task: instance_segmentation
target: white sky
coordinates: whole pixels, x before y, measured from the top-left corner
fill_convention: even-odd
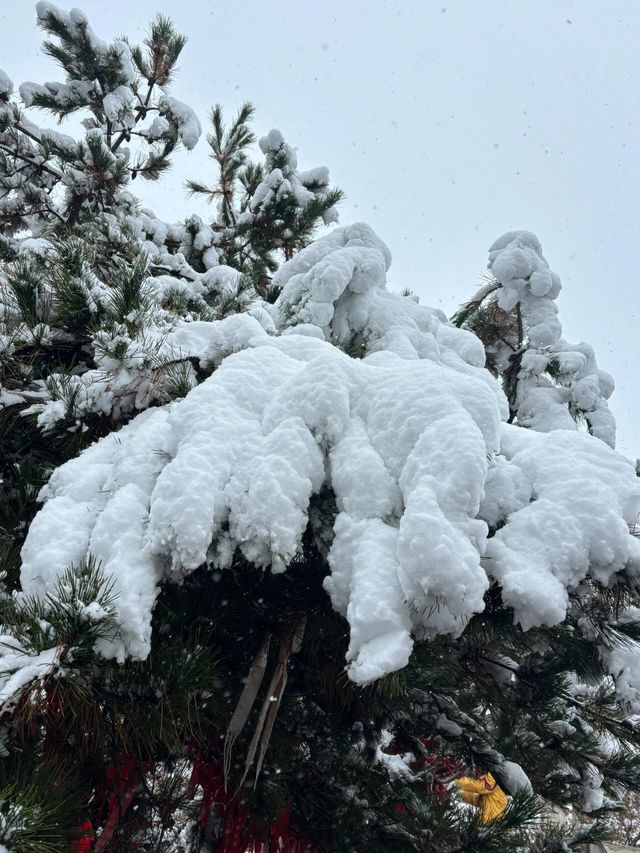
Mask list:
[[[276,126],[298,150],[301,168],[328,164],[334,182],[348,193],[340,212],[343,224],[363,218],[388,243],[394,257],[389,284],[394,288],[411,287],[424,301],[451,314],[474,290],[486,265],[487,247],[505,230],[525,228],[539,235],[551,266],[563,280],[560,310],[567,340],[591,342],[601,365],[615,376],[617,389],[611,402],[619,427],[618,449],[632,456],[640,455],[640,425],[637,384],[640,328],[640,292],[636,260],[640,246],[640,65],[640,0],[393,0],[236,0],[219,3],[202,0],[78,0],[96,32],[104,38],[125,34],[139,42],[150,18],[159,11],[169,14],[189,39],[172,92],[195,108],[205,125],[209,105],[220,101],[230,116],[246,98],[256,104],[258,135]],[[36,29],[34,6],[29,0],[0,0],[0,66],[16,82],[62,79],[52,63],[39,52],[42,33]],[[175,221],[198,207],[181,190],[186,176],[206,180],[213,174],[203,139],[194,152],[177,154],[170,177],[156,187],[136,182],[134,188],[163,219]]]

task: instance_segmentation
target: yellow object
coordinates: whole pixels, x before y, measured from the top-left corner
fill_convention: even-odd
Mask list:
[[[479,807],[481,811],[481,823],[488,824],[502,816],[507,807],[507,796],[497,783],[491,773],[485,773],[477,779],[465,777],[454,780],[462,791],[464,801]]]

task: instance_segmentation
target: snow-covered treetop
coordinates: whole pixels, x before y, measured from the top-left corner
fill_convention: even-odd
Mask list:
[[[484,348],[474,335],[453,328],[442,312],[419,305],[410,298],[400,298],[388,291],[386,285],[386,274],[391,262],[391,252],[366,224],[360,224],[339,228],[317,241],[280,268],[274,277],[274,284],[282,289],[274,308],[279,328],[286,329],[308,324],[321,329],[325,339],[355,351],[372,352],[376,350],[394,351],[404,359],[427,358],[442,359],[447,363],[454,357],[458,367],[461,362],[480,367],[484,365]]]
[[[75,224],[100,214],[119,215],[129,202],[126,186],[138,176],[154,180],[169,164],[170,155],[180,141],[188,149],[195,147],[201,133],[200,122],[191,108],[167,93],[172,74],[185,42],[166,18],[158,16],[152,23],[144,49],[119,38],[107,43],[94,33],[85,14],[76,8],[66,12],[48,1],[36,3],[38,25],[50,36],[43,49],[65,70],[64,82],[24,83],[18,87],[23,107],[50,111],[59,121],[74,113],[82,114],[85,136],[78,141],[56,131],[39,127],[11,97],[14,87],[6,74],[0,71],[0,220],[4,236],[25,231],[39,237],[43,228],[56,223]],[[4,254],[15,248],[9,241],[4,248]]]
[[[256,140],[249,123],[255,111],[250,103],[245,103],[228,127],[224,126],[220,104],[214,107],[211,114],[212,131],[207,138],[218,172],[218,181],[213,187],[194,180],[187,182],[191,192],[203,195],[217,204],[217,218],[204,243],[205,252],[194,243],[190,261],[197,267],[200,257],[202,266],[208,268],[212,259],[257,274],[264,279],[279,266],[278,252],[287,260],[297,251],[307,245],[317,225],[337,222],[336,206],[342,197],[341,191],[330,187],[328,168],[324,167],[303,171],[298,168],[297,155],[278,129],[273,129],[258,141],[265,163],[256,163],[249,157],[248,146]]]
[[[299,207],[304,208],[326,192],[329,185],[329,174],[326,167],[320,167],[304,172],[298,171],[297,157],[292,147],[286,143],[280,131],[274,129],[259,140],[259,146],[265,156],[265,174],[253,195],[249,207],[253,213],[275,207],[276,201],[284,195],[292,196]],[[323,218],[326,224],[337,221],[336,209],[332,208],[326,211]]]
[[[621,572],[640,572],[640,545],[627,528],[640,510],[640,484],[632,464],[594,437],[570,428],[543,433],[505,422],[509,411],[501,386],[482,365],[482,344],[469,332],[453,327],[441,313],[389,292],[384,281],[391,253],[367,225],[338,228],[299,253],[275,277],[282,289],[276,304],[214,322],[177,322],[171,335],[214,372],[181,400],[147,411],[55,471],[41,495],[46,504],[33,521],[23,550],[22,587],[26,594],[51,594],[59,574],[91,553],[115,582],[121,636],[100,645],[105,655],[144,657],[149,651],[151,613],[160,583],[202,566],[237,571],[236,551],[255,564],[281,573],[300,552],[308,524],[329,562],[326,591],[351,628],[347,671],[356,683],[366,683],[407,664],[414,637],[461,632],[472,614],[482,611],[484,594],[494,579],[523,628],[562,621],[570,592],[576,592],[588,574],[607,585]],[[508,255],[494,255],[494,266],[512,289],[518,288],[520,248],[540,258],[539,246],[531,235],[517,238],[511,277],[506,275]],[[319,498],[322,489],[334,495],[334,510]],[[550,311],[537,324],[553,330]],[[513,246],[513,234],[494,245]],[[351,358],[343,349],[356,350],[362,358]]]
[[[615,420],[606,403],[614,388],[612,376],[598,368],[593,348],[586,343],[572,344],[563,339],[556,301],[561,289],[560,278],[549,267],[537,238],[528,231],[513,231],[505,234],[490,247],[488,268],[495,279],[484,287],[457,313],[457,321],[487,340],[490,365],[504,379],[514,421],[544,432],[556,429],[578,429],[578,420],[584,419],[592,433],[613,447],[615,443]]]
[[[201,136],[201,123],[191,108],[169,92],[175,67],[186,41],[165,17],[157,15],[141,48],[121,38],[108,42],[97,37],[82,10],[65,11],[48,2],[37,3],[37,22],[49,36],[43,48],[64,71],[65,80],[41,83],[26,82],[19,86],[20,102],[15,95],[13,82],[0,70],[0,258],[15,259],[25,238],[40,238],[69,225],[79,228],[99,223],[114,245],[134,238],[150,258],[154,274],[167,274],[190,281],[217,264],[231,266],[252,276],[265,292],[274,269],[309,242],[317,225],[337,222],[336,207],[343,193],[330,185],[327,167],[299,170],[295,151],[275,128],[259,141],[265,164],[251,160],[247,149],[256,140],[249,124],[255,110],[245,103],[227,128],[218,105],[211,112],[213,130],[207,136],[220,176],[214,187],[190,180],[187,188],[217,202],[216,217],[209,223],[194,215],[178,225],[164,222],[142,207],[131,191],[134,179],[156,180],[168,167],[177,144],[192,150]],[[84,132],[80,139],[37,125],[30,116],[34,108],[51,113],[60,121],[72,114],[81,115]]]

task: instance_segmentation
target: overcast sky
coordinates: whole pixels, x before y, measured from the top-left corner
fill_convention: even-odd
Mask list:
[[[301,168],[329,165],[333,181],[347,192],[340,221],[366,220],[389,246],[394,256],[389,283],[394,288],[411,287],[426,302],[450,313],[474,291],[485,268],[488,246],[504,231],[521,228],[534,231],[542,241],[548,261],[564,282],[559,306],[567,340],[591,342],[602,366],[614,375],[617,388],[611,403],[619,425],[618,448],[632,456],[640,455],[637,359],[640,353],[640,292],[637,259],[640,255],[640,76],[639,72],[640,0],[395,0],[238,0],[216,3],[209,0],[85,0],[79,3],[99,37],[127,34],[134,42],[142,39],[147,22],[158,11],[169,14],[189,39],[172,92],[195,108],[204,123],[209,106],[219,101],[230,115],[247,98],[257,106],[256,131],[261,134],[276,126],[297,149]],[[50,60],[40,54],[41,33],[35,28],[35,3],[0,0],[0,65],[16,83],[61,79]],[[181,189],[187,176],[205,180],[213,174],[204,139],[193,152],[177,154],[171,176],[156,187],[134,187],[162,219],[174,221],[196,207]]]

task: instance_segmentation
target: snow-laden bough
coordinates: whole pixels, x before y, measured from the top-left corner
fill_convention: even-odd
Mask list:
[[[99,640],[100,651],[107,656],[144,658],[149,652],[151,614],[161,581],[179,578],[205,564],[216,570],[232,570],[235,553],[272,572],[282,572],[301,551],[313,497],[328,486],[337,504],[325,586],[333,605],[351,625],[347,672],[360,685],[407,665],[414,638],[461,632],[472,615],[483,610],[483,595],[495,578],[524,628],[563,620],[570,592],[590,573],[607,584],[623,569],[640,569],[640,548],[627,529],[640,508],[640,484],[632,464],[597,438],[575,431],[538,432],[504,424],[508,408],[499,385],[483,367],[484,347],[471,333],[454,328],[442,314],[385,289],[390,252],[366,224],[336,228],[286,263],[275,277],[282,290],[272,312],[273,326],[245,313],[193,329],[198,341],[189,343],[189,323],[180,324],[174,333],[216,371],[177,403],[145,411],[55,471],[40,495],[45,505],[33,521],[23,549],[22,589],[30,595],[50,594],[62,572],[91,553],[113,581],[121,633],[117,640]],[[364,358],[350,358],[340,347],[344,342],[359,346]]]

